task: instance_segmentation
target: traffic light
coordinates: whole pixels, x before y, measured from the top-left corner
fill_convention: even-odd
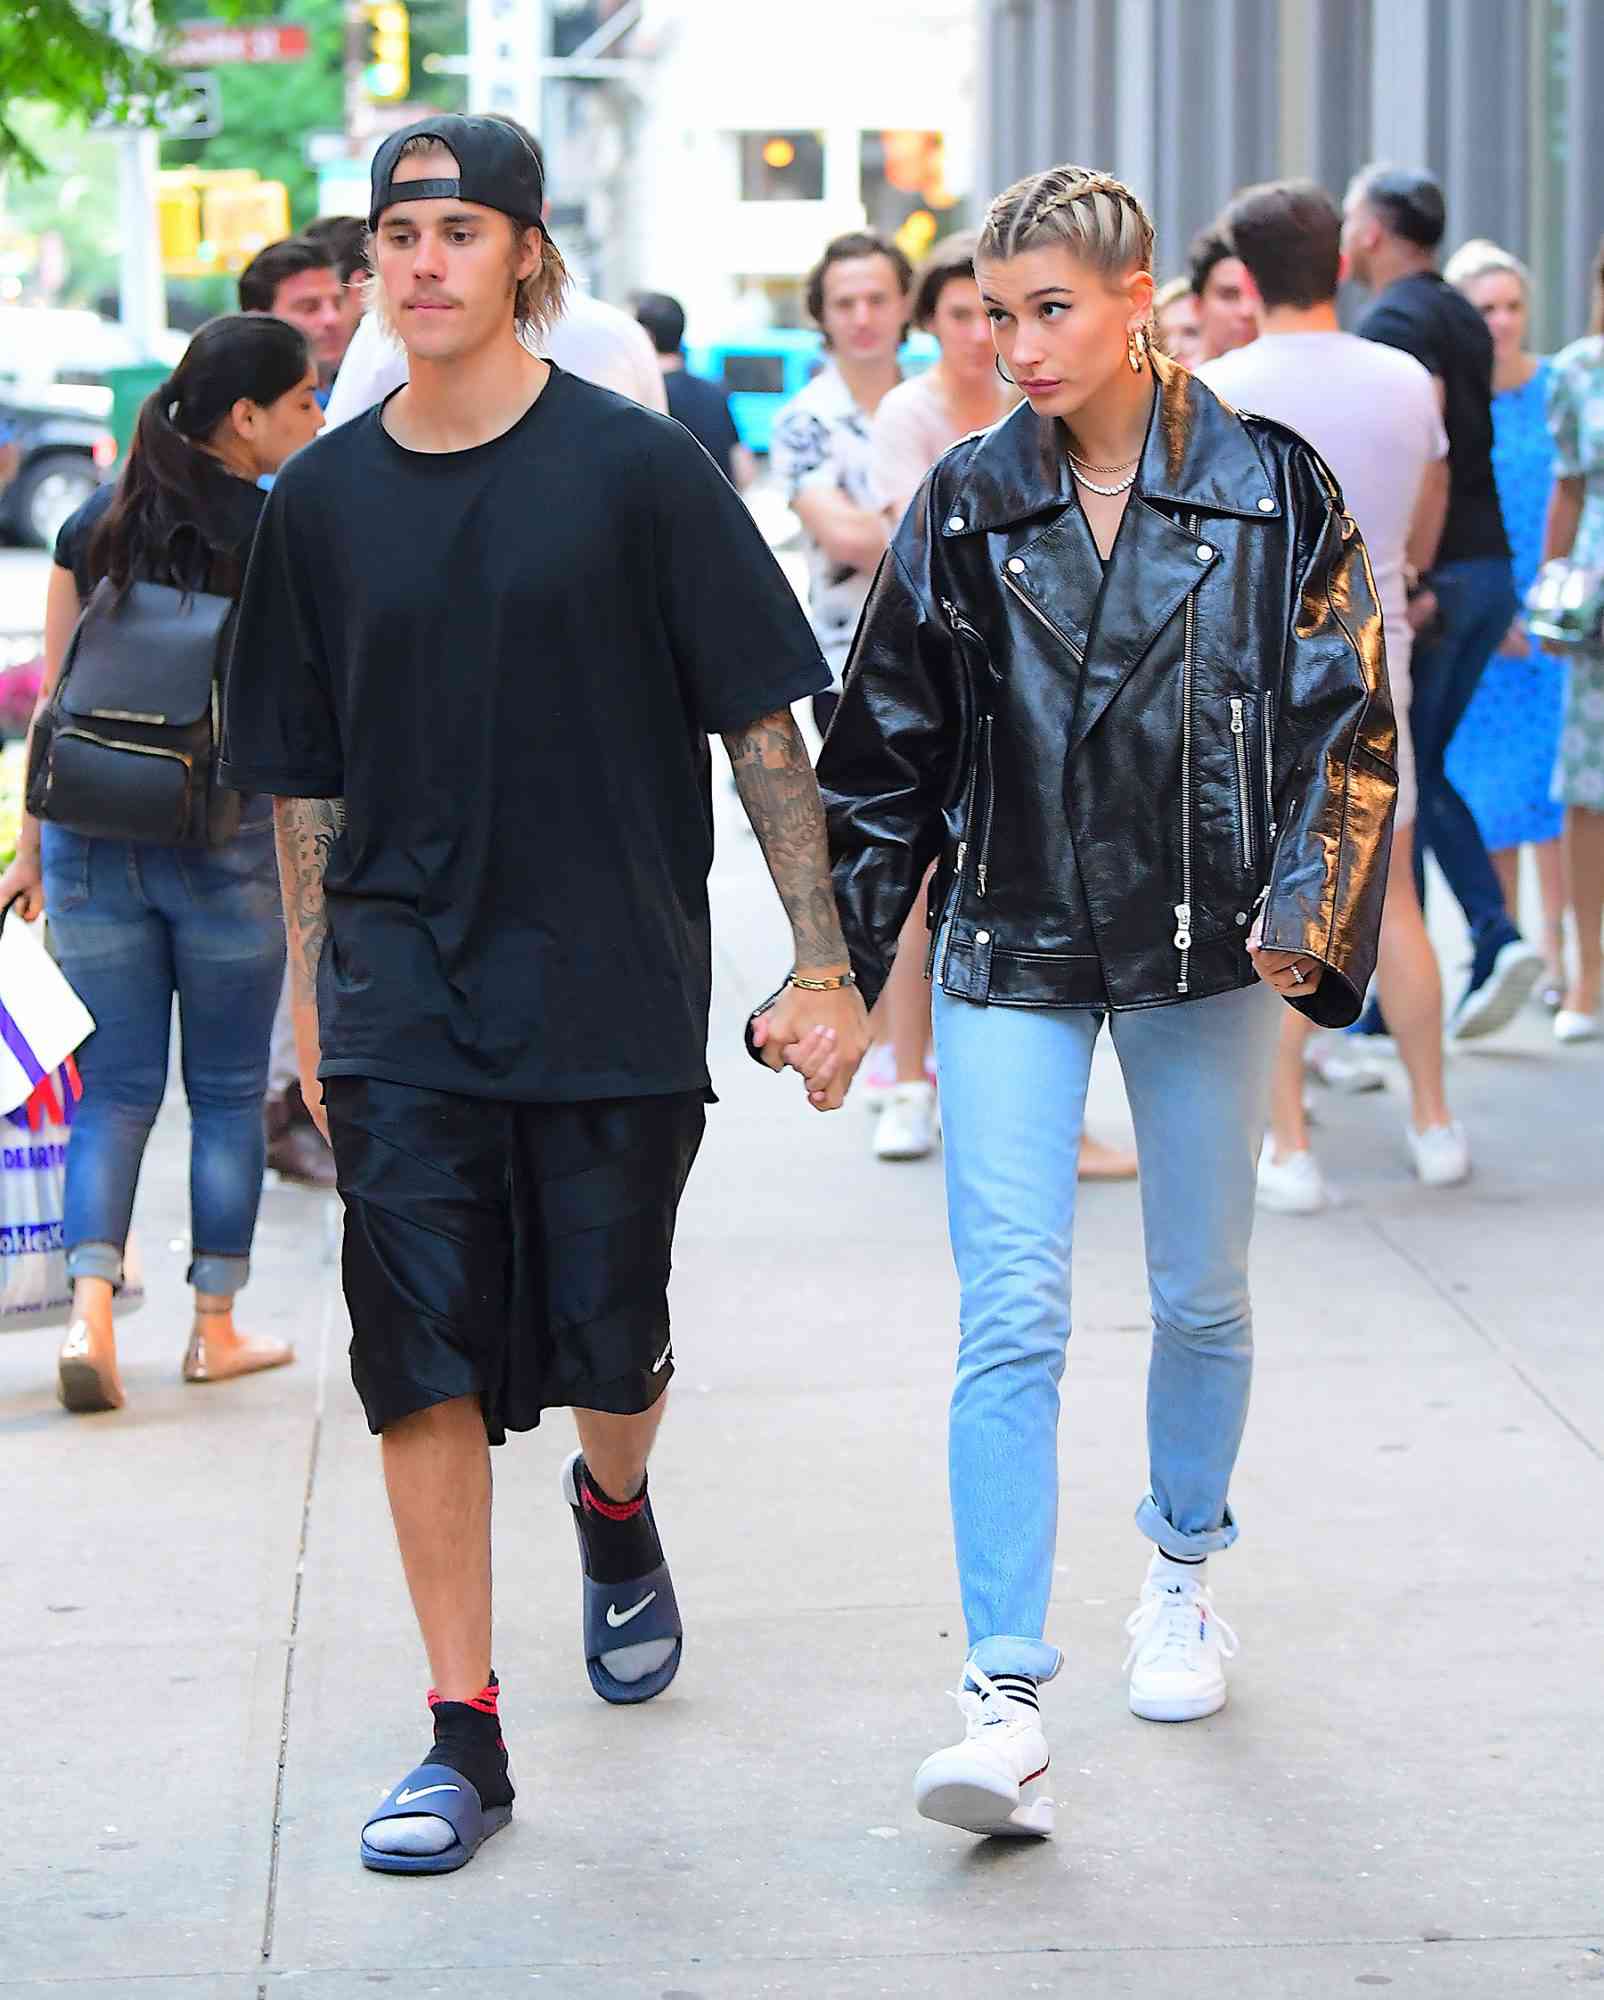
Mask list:
[[[410,20],[407,7],[398,0],[371,0],[362,10],[367,29],[367,61],[363,73],[363,92],[371,101],[385,103],[405,100],[410,88]]]

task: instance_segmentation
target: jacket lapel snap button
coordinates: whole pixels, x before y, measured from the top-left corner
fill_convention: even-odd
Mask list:
[[[991,943],[991,935],[989,931],[985,930],[980,930],[975,933],[975,941],[977,945],[985,945]]]
[[[1201,563],[1207,563],[1213,560],[1215,552],[1212,546],[1205,543],[1198,545],[1195,551],[1196,559]]]
[[[1272,513],[1275,509],[1275,501],[1271,498],[1267,496],[1260,498],[1257,504],[1259,511],[1266,513]]]
[[[961,532],[966,525],[963,516],[955,515],[948,519],[946,526],[949,532]]]
[[[1016,557],[1009,560],[1007,564],[1009,571],[1015,574],[1019,574],[1023,572],[1026,566],[1021,558]]]

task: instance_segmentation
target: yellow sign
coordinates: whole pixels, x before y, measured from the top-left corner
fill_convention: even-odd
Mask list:
[[[251,169],[212,171],[184,169],[161,173],[158,186],[158,215],[163,273],[169,276],[237,275],[262,248],[291,234],[288,194],[284,183],[262,180]]]

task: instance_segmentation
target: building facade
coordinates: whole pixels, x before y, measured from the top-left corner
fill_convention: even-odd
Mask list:
[[[1445,183],[1451,247],[1471,236],[1489,236],[1524,258],[1535,272],[1535,341],[1553,348],[1585,329],[1591,311],[1593,266],[1604,226],[1604,7],[1595,0],[980,0],[979,184],[991,192],[1033,169],[1067,159],[1105,166],[1130,183],[1154,212],[1162,275],[1182,270],[1188,241],[1244,183],[1290,175],[1310,175],[1340,195],[1351,173],[1371,159],[1426,166]]]

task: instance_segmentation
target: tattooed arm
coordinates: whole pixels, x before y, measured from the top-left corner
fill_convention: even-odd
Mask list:
[[[345,826],[345,801],[338,799],[276,799],[274,805],[275,831],[287,936],[291,1006],[305,1106],[325,1138],[329,1137],[321,1087],[316,1079],[321,1055],[316,993],[318,968],[327,934],[324,877],[330,852]]]
[[[816,979],[845,973],[850,965],[832,893],[824,811],[805,745],[790,712],[783,709],[724,736],[740,797],[792,927],[796,973]],[[838,1109],[867,1045],[867,1024],[861,998],[853,988],[821,993],[788,987],[753,1031],[770,1067],[790,1065],[804,1072],[815,1108]]]

